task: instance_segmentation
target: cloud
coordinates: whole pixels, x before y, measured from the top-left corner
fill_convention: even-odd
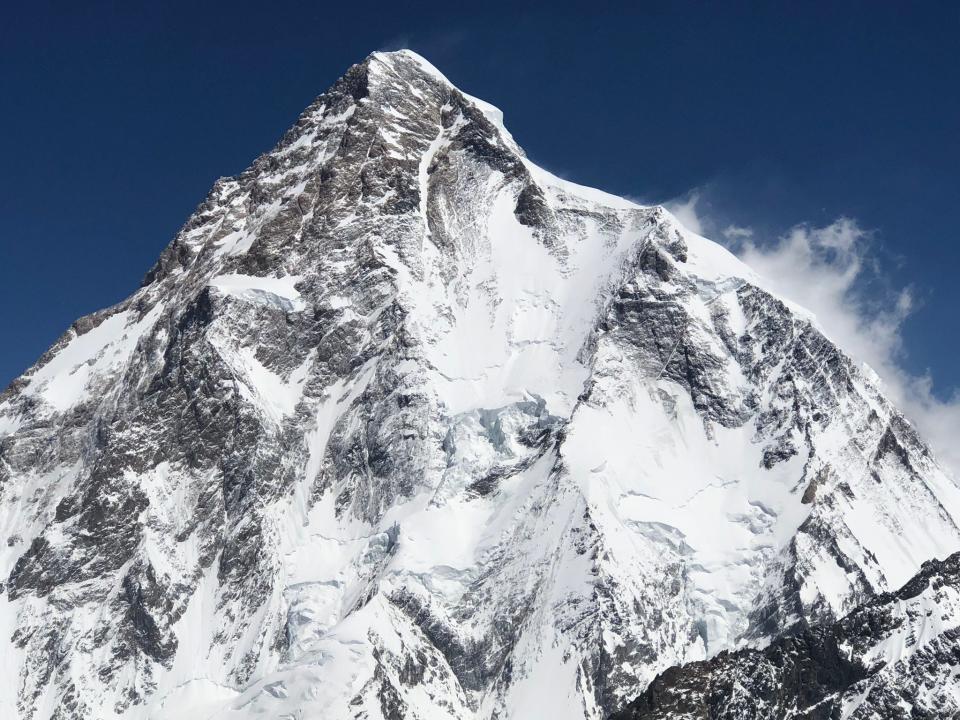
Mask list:
[[[760,244],[751,238],[733,245],[735,252],[780,294],[812,311],[828,334],[842,344],[847,351],[873,365],[891,358],[898,352],[899,328],[911,304],[908,298],[891,303],[892,308],[870,308],[857,291],[857,281],[862,276],[868,245],[868,235],[853,219],[841,218],[826,227],[816,228],[800,224],[772,243]]]
[[[698,203],[700,202],[700,191],[694,190],[684,198],[680,199],[675,199],[664,203],[665,208],[669,211],[689,230],[699,235],[704,235],[705,227],[697,210]]]
[[[825,226],[797,225],[772,242],[763,242],[740,228],[725,234],[733,251],[768,282],[774,291],[813,312],[825,333],[856,360],[866,362],[880,377],[885,393],[912,421],[943,464],[960,478],[960,452],[955,439],[960,433],[960,394],[946,401],[939,399],[933,391],[933,380],[929,375],[915,376],[903,367],[905,352],[902,329],[917,305],[910,287],[884,293],[879,298],[865,291],[865,285],[883,273],[872,252],[873,237],[852,218],[842,217]],[[697,225],[704,225],[703,218],[697,218]],[[689,210],[696,212],[696,202]]]
[[[734,242],[739,242],[753,237],[754,233],[753,228],[739,226],[731,224],[722,230],[723,236],[728,240]]]
[[[411,48],[412,40],[409,35],[404,34],[394,36],[380,45],[377,49],[380,52],[392,52]]]
[[[955,478],[960,479],[960,449],[957,445],[957,438],[960,431],[960,392],[954,391],[949,400],[942,400],[933,393],[933,380],[928,374],[918,377],[906,375],[901,381],[899,389],[902,395],[899,405],[900,409],[913,421],[924,440],[929,444],[937,458],[953,472]],[[895,400],[896,395],[890,393],[891,399]]]
[[[918,305],[912,288],[906,287],[878,294],[868,289],[890,284],[875,252],[875,238],[853,218],[841,217],[820,228],[803,222],[778,237],[766,237],[751,227],[728,222],[730,218],[708,201],[716,189],[708,184],[664,204],[685,227],[698,234],[722,239],[726,246],[764,278],[772,291],[813,312],[825,333],[856,361],[865,362],[878,374],[885,394],[912,422],[942,464],[960,480],[960,399],[960,389],[944,400],[934,392],[935,383],[930,374],[916,375],[903,366],[907,352],[903,340],[903,328]]]
[[[729,219],[713,206],[711,199],[717,192],[714,184],[707,184],[696,188],[684,195],[662,203],[687,229],[706,237],[723,237],[733,244],[754,237],[754,228],[724,221]],[[640,201],[640,204],[655,204],[649,201]]]
[[[458,55],[464,43],[468,36],[461,30],[457,29],[447,29],[428,33],[419,33],[415,36],[406,33],[395,35],[383,43],[378,49],[386,52],[407,49],[414,50],[425,57],[436,65],[446,66],[445,60],[449,60],[451,56]]]

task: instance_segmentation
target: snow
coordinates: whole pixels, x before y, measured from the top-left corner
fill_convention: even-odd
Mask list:
[[[204,678],[196,678],[188,681],[166,695],[155,710],[150,716],[150,720],[208,720],[227,703],[238,696],[238,691]]]
[[[518,679],[511,691],[510,702],[513,718],[549,718],[553,720],[583,720],[585,714],[582,705],[583,701],[578,681],[580,668],[573,658],[565,655],[565,648],[559,645],[549,645],[541,650],[542,654],[534,658],[529,674]]]
[[[514,214],[515,198],[509,190],[496,191],[500,178],[495,175],[487,182],[494,199],[487,218],[475,226],[479,251],[463,269],[466,294],[455,301],[449,331],[440,331],[429,356],[438,376],[439,395],[450,413],[457,414],[479,407],[499,407],[535,394],[544,397],[551,412],[562,414],[569,412],[582,389],[589,370],[576,358],[592,327],[598,308],[595,300],[617,270],[634,239],[625,234],[611,249],[598,234],[568,245],[569,255],[564,261],[552,254]],[[423,325],[436,324],[429,309],[424,309]]]
[[[301,311],[305,306],[300,294],[295,287],[302,277],[292,275],[276,278],[234,274],[226,274],[214,277],[208,284],[224,294],[247,302],[274,305],[289,312]]]
[[[244,254],[250,249],[257,238],[262,227],[275,217],[280,211],[283,206],[282,200],[278,198],[262,207],[257,214],[248,218],[234,226],[232,230],[219,239],[216,243],[216,251],[215,256],[219,258]]]
[[[222,355],[233,368],[241,382],[239,387],[241,394],[251,402],[263,409],[265,413],[275,421],[280,423],[287,416],[293,414],[302,396],[304,386],[314,356],[312,352],[286,379],[267,367],[257,358],[255,348],[245,346],[234,351],[220,344]]]
[[[16,433],[22,423],[22,419],[18,417],[10,409],[4,410],[0,407],[0,438]]]
[[[384,66],[392,69],[393,58],[402,57],[412,60],[428,75],[438,82],[453,89],[453,84],[440,71],[421,55],[409,49],[403,49],[398,51],[388,52],[374,52],[371,57]],[[488,102],[460,91],[466,100],[476,106],[481,112],[497,129],[504,140],[516,151],[520,154],[522,153],[504,124],[503,111]],[[378,70],[377,65],[372,65],[373,70]],[[411,88],[411,92],[417,92],[416,88]]]
[[[19,718],[18,698],[19,684],[11,680],[19,676],[24,658],[24,653],[12,643],[5,642],[3,651],[0,655],[0,676],[5,679],[0,685],[0,717],[7,718]],[[18,625],[17,603],[11,602],[5,592],[0,597],[0,638],[8,639],[13,637]]]
[[[578,184],[555,175],[524,158],[524,164],[538,183],[549,188],[555,188],[573,197],[610,208],[628,210],[642,209],[644,206],[627,199],[601,190]]]
[[[582,405],[575,415],[561,453],[572,475],[581,480],[583,492],[599,515],[608,518],[609,525],[630,527],[642,535],[674,547],[686,562],[693,584],[692,597],[701,604],[708,621],[708,646],[711,653],[734,646],[740,633],[746,629],[748,612],[763,580],[763,569],[776,552],[785,548],[810,510],[791,489],[804,461],[796,458],[770,472],[760,465],[761,447],[751,442],[752,428],[714,428],[714,438],[706,437],[702,421],[685,394],[675,394],[676,410],[670,415],[649,388],[632,383],[623,396],[600,407]],[[664,391],[671,392],[669,383],[659,382]]]
[[[141,321],[133,322],[130,311],[118,312],[105,319],[98,325],[82,335],[75,335],[45,364],[30,375],[26,393],[39,395],[57,411],[62,412],[80,403],[88,397],[88,385],[96,377],[116,372],[129,358],[141,336],[153,326],[162,311],[162,305],[157,304]]]
[[[450,82],[439,70],[423,57],[414,51],[407,49],[396,50],[398,51],[386,52],[375,52],[370,56],[390,68],[393,57],[404,57],[413,60],[425,72],[441,83],[452,86]]]

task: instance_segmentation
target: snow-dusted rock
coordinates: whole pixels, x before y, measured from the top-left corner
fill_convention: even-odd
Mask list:
[[[796,628],[761,650],[749,648],[719,654],[710,660],[670,669],[655,679],[643,694],[610,720],[720,720],[802,718],[806,720],[904,718],[954,718],[960,716],[960,552],[942,561],[929,561],[901,590],[876,596],[839,621],[818,626]]]

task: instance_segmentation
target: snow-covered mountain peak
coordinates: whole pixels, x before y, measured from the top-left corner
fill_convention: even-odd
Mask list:
[[[453,85],[438,69],[422,56],[408,49],[387,52],[381,51],[372,53],[367,60],[376,62],[372,69],[376,73],[380,65],[389,69],[388,75],[393,80],[404,76],[408,78],[413,74],[411,63],[416,65],[421,71],[442,85],[461,94],[472,104],[479,108],[487,119],[502,133],[512,141],[512,138],[504,125],[502,111],[498,108],[486,101],[464,93]],[[518,152],[523,152],[517,147]]]
[[[832,622],[876,594],[902,584],[928,559],[960,548],[960,492],[874,383],[801,312],[765,290],[762,281],[722,247],[683,228],[662,208],[646,207],[554,177],[524,157],[493,107],[460,92],[420,56],[400,51],[372,54],[316,99],[278,143],[240,175],[219,180],[129,299],[79,321],[0,397],[0,562],[4,581],[0,637],[15,684],[0,685],[0,713],[16,717],[232,718],[249,717],[599,718],[624,704],[667,666],[778,638],[793,623]]]
[[[409,49],[400,49],[392,51],[374,51],[360,66],[366,65],[368,70],[377,73],[387,72],[393,78],[406,76],[408,78],[415,75],[424,75],[449,88],[455,87],[443,73],[422,56]]]

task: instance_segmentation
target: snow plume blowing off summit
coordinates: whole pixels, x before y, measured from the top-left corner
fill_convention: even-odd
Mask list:
[[[772,653],[795,628],[830,628],[866,608],[888,608],[883,593],[929,581],[942,589],[928,607],[945,607],[958,574],[922,563],[960,550],[960,489],[873,380],[822,334],[810,313],[770,293],[752,271],[721,247],[685,229],[669,213],[566,182],[531,164],[506,130],[499,110],[458,90],[414,52],[373,53],[315,101],[275,147],[237,177],[220,179],[127,301],[79,320],[0,398],[0,520],[3,524],[0,716],[27,720],[235,718],[598,719],[622,711],[669,668],[741,653]],[[856,636],[870,662],[903,663],[958,636],[956,613],[906,641]],[[849,713],[875,708],[869,687],[896,688],[910,674],[850,672]],[[928,707],[960,709],[950,676],[923,696]]]

